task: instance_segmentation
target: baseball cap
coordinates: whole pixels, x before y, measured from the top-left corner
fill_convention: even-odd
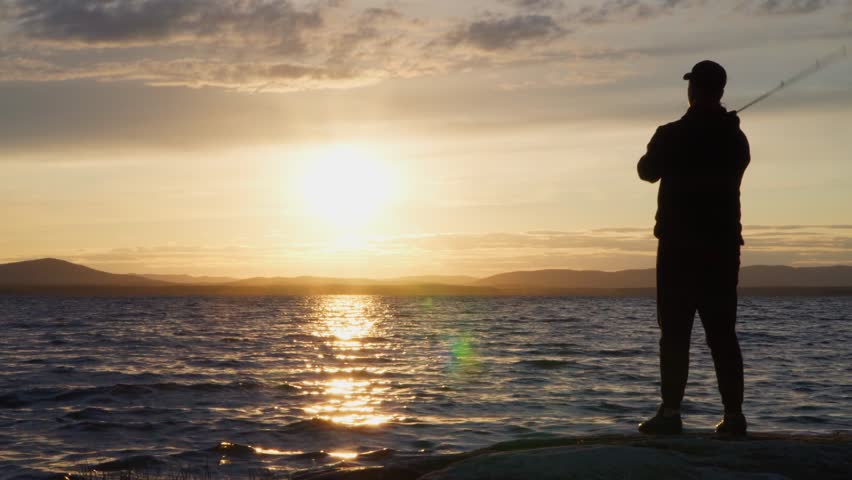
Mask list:
[[[690,80],[703,87],[723,89],[726,86],[727,76],[725,69],[719,64],[710,60],[704,60],[695,64],[690,72],[684,74],[683,79]]]

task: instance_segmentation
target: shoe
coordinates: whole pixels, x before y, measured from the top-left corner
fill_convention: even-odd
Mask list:
[[[682,433],[682,422],[680,414],[667,417],[663,415],[663,407],[660,406],[655,416],[639,424],[638,429],[640,433],[654,435],[677,435]]]
[[[746,434],[747,428],[747,422],[745,416],[741,413],[734,414],[725,414],[722,420],[716,425],[715,430],[717,434],[731,435],[736,436],[742,436]]]

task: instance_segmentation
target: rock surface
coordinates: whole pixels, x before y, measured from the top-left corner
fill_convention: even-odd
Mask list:
[[[692,435],[669,437],[616,436],[538,441],[520,441],[497,444],[441,469],[422,476],[421,480],[503,480],[532,479],[542,480],[585,479],[654,479],[667,478],[690,479],[852,479],[852,438],[847,434],[820,436],[762,434],[740,439],[723,439],[710,436]]]
[[[380,465],[352,465],[330,471],[308,473],[294,476],[294,480],[487,480],[654,479],[728,479],[769,480],[796,479],[815,480],[852,479],[852,433],[837,433],[829,435],[757,434],[738,439],[693,433],[674,437],[652,437],[633,435],[615,435],[504,442],[481,450],[462,454],[427,457],[410,457],[402,455]]]

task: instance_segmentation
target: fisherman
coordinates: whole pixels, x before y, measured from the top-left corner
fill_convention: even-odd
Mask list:
[[[735,329],[737,310],[737,290],[742,234],[740,200],[740,187],[744,172],[750,161],[749,144],[735,112],[729,112],[720,104],[728,76],[723,67],[714,61],[703,60],[682,77],[688,81],[689,109],[681,119],[658,128],[638,164],[639,178],[652,183],[660,181],[654,234],[658,239],[656,280],[657,284],[657,319],[661,330],[660,359],[662,403],[655,416],[639,425],[639,432],[649,434],[678,434],[682,432],[681,405],[687,381],[692,327],[696,310],[704,327],[707,343],[711,351],[724,410],[724,417],[716,426],[716,433],[744,435],[748,424],[742,412],[743,394],[743,361]]]

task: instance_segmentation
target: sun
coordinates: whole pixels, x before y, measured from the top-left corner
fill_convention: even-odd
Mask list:
[[[371,150],[363,146],[339,145],[324,149],[313,155],[308,155],[302,179],[303,197],[307,214],[332,226],[345,227],[362,226],[376,217],[389,204],[395,186],[393,176],[387,165]]]

